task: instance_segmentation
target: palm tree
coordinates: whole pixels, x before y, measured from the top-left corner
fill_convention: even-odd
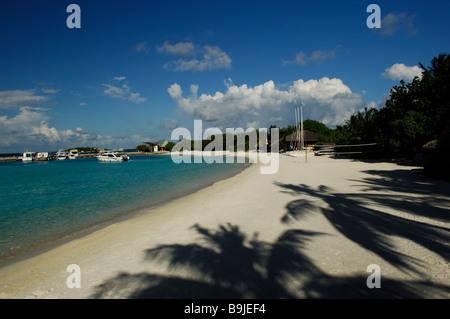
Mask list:
[[[355,140],[367,142],[374,140],[373,132],[374,128],[374,118],[378,111],[374,108],[370,108],[370,109],[366,106],[362,112],[360,111],[356,114],[351,115],[350,119],[346,121],[346,126],[350,134],[350,139]]]

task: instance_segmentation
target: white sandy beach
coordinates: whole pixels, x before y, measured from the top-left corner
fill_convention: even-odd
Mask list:
[[[272,298],[450,298],[450,208],[450,183],[421,178],[420,168],[381,162],[374,163],[310,156],[306,164],[304,158],[281,155],[279,172],[272,175],[261,175],[257,164],[236,176],[219,182],[198,192],[136,215],[32,257],[0,268],[0,298]],[[366,281],[370,274],[366,268],[374,263],[380,268],[381,288],[368,289]],[[68,288],[66,281],[70,274],[66,268],[72,264],[79,265],[81,288]]]

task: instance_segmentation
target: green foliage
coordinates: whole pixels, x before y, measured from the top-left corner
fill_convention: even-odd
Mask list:
[[[347,139],[346,143],[354,144],[355,143],[366,143],[375,142],[376,138],[375,132],[376,130],[376,125],[375,123],[378,111],[374,108],[369,109],[365,106],[364,111],[358,111],[358,114],[351,115],[350,119],[346,121],[345,129],[348,131],[346,135]]]
[[[390,98],[386,101],[385,106],[379,110],[374,108],[365,108],[357,113],[350,116],[344,126],[338,126],[332,130],[322,123],[312,120],[307,120],[303,122],[304,129],[318,133],[320,142],[334,142],[338,144],[349,144],[378,143],[383,145],[387,155],[394,157],[413,157],[415,153],[420,152],[424,144],[432,140],[439,140],[438,154],[449,154],[446,148],[450,150],[450,59],[448,54],[442,54],[432,59],[431,66],[427,68],[420,64],[423,70],[422,78],[417,77],[409,83],[400,80],[400,85],[393,87],[390,92]],[[293,125],[288,128],[280,128],[280,149],[285,149],[285,137],[296,129]]]
[[[449,156],[450,142],[450,59],[448,54],[442,54],[431,61],[431,66],[427,68],[420,64],[423,70],[421,80],[418,76],[409,83],[400,80],[400,85],[393,87],[390,92],[390,98],[380,110],[366,107],[357,113],[350,116],[344,125],[332,129],[320,122],[312,120],[306,120],[303,124],[304,129],[319,134],[319,142],[333,142],[337,144],[348,144],[379,143],[383,145],[387,155],[397,157],[411,157],[421,150],[422,146],[430,140],[440,140],[440,146],[439,154],[445,154]],[[286,136],[295,131],[295,126],[291,125],[279,128],[279,150],[287,150]],[[226,133],[221,136],[213,136],[212,139],[202,141],[202,149],[216,138],[223,138],[223,149],[226,150]],[[245,149],[249,150],[250,146],[248,136],[245,140]],[[234,139],[234,152],[236,149],[237,137],[235,134]],[[276,127],[272,125],[269,129],[269,143],[271,143],[270,128]],[[194,150],[194,140],[191,144]],[[139,145],[138,149],[146,146]],[[166,149],[173,147],[174,143]]]
[[[318,121],[308,119],[303,122],[303,126],[304,130],[307,130],[319,134],[319,141],[324,140],[322,141],[326,141],[330,135],[332,131],[333,130],[329,128],[324,124]]]
[[[136,149],[141,152],[149,152],[149,146],[145,144],[141,144],[137,146]]]
[[[291,125],[286,126],[288,127],[282,127],[278,128],[279,130],[279,144],[278,146],[280,151],[285,150],[287,150],[288,144],[287,146],[286,137],[295,131],[295,126]],[[268,132],[269,134],[268,139],[269,137],[269,142],[271,145],[271,138],[270,134],[271,128],[276,128],[276,126],[275,125],[271,125],[269,128]]]
[[[65,151],[68,152],[73,149],[79,150],[78,151],[79,153],[83,152],[88,153],[88,152],[95,153],[99,152],[99,149],[95,147],[77,147],[73,148],[70,148]]]
[[[335,129],[331,130],[330,134],[328,138],[327,142],[333,142],[338,145],[341,144],[349,144],[350,137],[350,133],[345,126],[337,126]]]
[[[174,145],[175,147],[176,143],[172,142],[168,142],[166,146],[165,145],[165,149],[168,151],[171,151]]]
[[[413,157],[416,152],[420,152],[423,145],[432,140],[442,140],[439,147],[444,148],[447,134],[450,130],[450,60],[448,54],[442,54],[431,61],[431,66],[427,68],[420,64],[423,70],[422,78],[417,77],[409,83],[400,80],[400,85],[393,87],[390,92],[390,98],[386,101],[385,106],[379,110],[372,108],[366,108],[356,114],[351,115],[344,126],[339,126],[332,130],[326,130],[323,124],[308,120],[304,122],[305,129],[319,133],[324,140],[341,144],[379,143],[383,145],[388,155],[395,157]]]
[[[379,138],[386,146],[386,148],[390,155],[404,157],[412,156],[416,152],[421,150],[422,145],[431,140],[440,139],[445,131],[450,125],[450,98],[449,94],[450,86],[450,60],[448,55],[441,55],[432,59],[430,68],[426,68],[421,64],[423,71],[422,79],[416,78],[410,83],[400,82],[400,86],[394,86],[391,90],[390,95],[390,99],[386,101],[385,107],[379,111],[379,119],[376,124],[382,130]]]
[[[407,156],[412,156],[420,150],[422,144],[416,142],[419,141],[424,141],[423,135],[425,135],[424,124],[426,119],[423,114],[415,111],[408,111],[403,118],[401,118],[394,120],[390,123],[393,138],[392,136],[389,141],[390,145],[396,153]]]

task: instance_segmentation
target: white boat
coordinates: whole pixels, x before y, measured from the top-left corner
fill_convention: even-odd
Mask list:
[[[62,150],[59,150],[56,154],[56,159],[59,160],[66,160],[68,156],[67,152],[65,152],[65,151],[61,149]]]
[[[36,159],[38,161],[48,161],[49,159],[49,153],[47,152],[39,152],[38,154],[37,152]]]
[[[22,156],[22,161],[25,162],[31,162],[33,159],[33,154],[35,153],[31,152],[24,152]]]
[[[68,158],[71,159],[76,159],[79,155],[78,151],[77,149],[73,149],[69,151]]]
[[[117,162],[128,161],[129,159],[129,157],[127,155],[123,154],[119,154],[115,152],[104,152],[97,156],[97,158],[98,160],[104,162]]]

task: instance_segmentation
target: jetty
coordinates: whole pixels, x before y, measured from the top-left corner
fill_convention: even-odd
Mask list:
[[[0,162],[4,162],[17,161],[22,161],[22,156],[6,156],[4,157],[0,157]]]

